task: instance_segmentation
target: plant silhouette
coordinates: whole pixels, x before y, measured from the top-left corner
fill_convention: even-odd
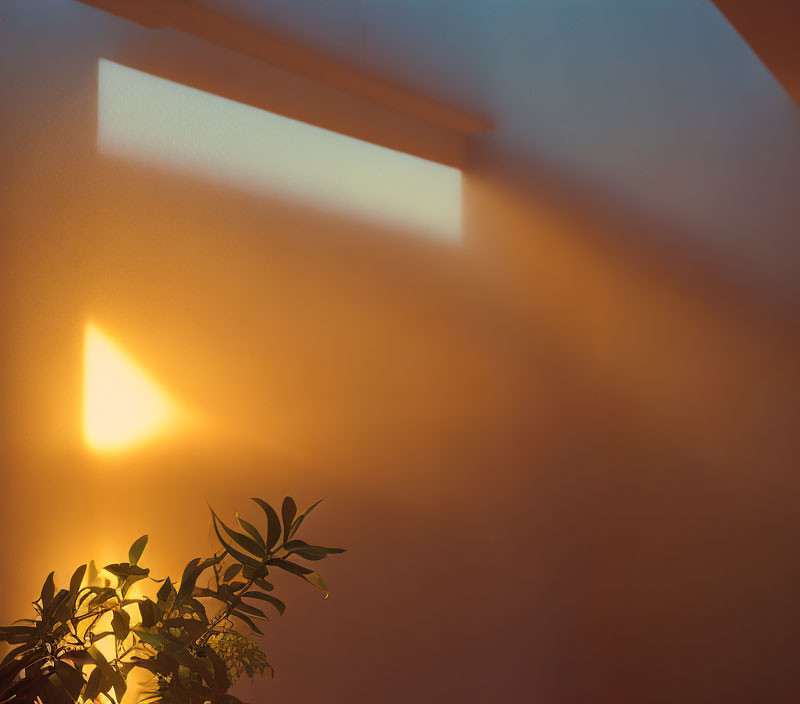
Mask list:
[[[138,697],[139,704],[242,704],[229,690],[238,677],[274,674],[256,639],[263,634],[256,622],[270,620],[261,607],[271,606],[282,616],[286,605],[272,594],[275,586],[267,579],[274,570],[285,571],[313,585],[327,597],[328,591],[322,576],[293,559],[317,561],[345,550],[312,545],[294,536],[319,501],[298,516],[295,500],[286,496],[279,513],[263,499],[253,498],[266,517],[263,531],[237,514],[238,528],[231,528],[211,509],[213,529],[221,547],[210,558],[195,558],[186,565],[180,580],[153,578],[140,561],[148,540],[147,534],[136,540],[130,548],[127,562],[106,565],[101,574],[91,562],[77,567],[67,587],[56,591],[54,573],[49,574],[33,606],[37,616],[0,629],[0,641],[11,647],[0,664],[0,704],[68,704],[120,702],[127,689],[128,674],[137,667],[153,675]],[[144,580],[161,584],[153,598],[133,595],[132,586]]]

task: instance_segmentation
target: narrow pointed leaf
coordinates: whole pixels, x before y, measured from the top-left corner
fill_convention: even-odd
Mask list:
[[[287,496],[283,501],[281,510],[283,523],[283,530],[284,542],[288,541],[291,528],[297,512],[297,507],[293,497]]]
[[[240,516],[240,515],[237,511],[236,516],[238,522],[245,532],[249,534],[264,550],[266,553],[266,544],[264,538],[255,526]]]
[[[85,564],[78,567],[73,574],[70,580],[70,586],[69,590],[72,597],[77,596],[83,582],[83,579],[87,569],[87,565]]]
[[[220,523],[222,527],[232,540],[238,544],[242,548],[248,551],[254,555],[262,558],[266,556],[266,549],[250,537],[244,534],[229,528],[222,519],[217,516],[212,509],[213,518]]]
[[[76,701],[85,683],[83,676],[78,670],[65,662],[61,661],[57,661],[54,665],[55,673],[66,691],[70,696],[71,701]]]
[[[183,573],[175,602],[176,607],[181,604],[185,600],[190,598],[195,586],[196,581],[200,574],[198,567],[201,558],[195,558],[186,565]]]
[[[222,545],[230,555],[245,565],[249,565],[255,568],[259,568],[260,564],[256,559],[241,552],[232,546],[222,538],[216,523],[216,516],[212,522],[216,536]]]
[[[329,548],[311,545],[301,540],[292,540],[283,545],[288,551],[308,560],[322,560],[330,554],[339,554],[347,551],[340,548]]]
[[[189,603],[195,611],[195,612],[200,618],[200,620],[203,624],[208,625],[208,618],[206,609],[204,605],[196,598],[192,597],[189,601]]]
[[[271,604],[277,609],[280,615],[283,615],[286,609],[284,602],[270,595],[255,591],[250,591],[243,595],[246,598],[258,599],[269,602]]]
[[[279,568],[301,577],[312,572],[312,570],[297,564],[281,558],[275,558],[268,561],[267,564],[272,565]]]
[[[210,647],[207,652],[207,656],[212,662],[214,674],[214,682],[213,687],[216,694],[223,694],[230,686],[230,681],[225,663]]]
[[[229,603],[229,600],[227,596],[228,592],[222,591],[218,592],[207,588],[196,587],[193,593],[194,598],[200,597],[213,598],[224,603]],[[225,585],[221,585],[221,589],[226,586]]]
[[[199,568],[201,572],[210,567],[216,565],[220,563],[224,560],[225,555],[224,552],[219,555],[214,554],[214,557],[208,558],[199,564]]]
[[[244,602],[240,602],[235,610],[241,611],[259,619],[263,620],[268,621],[269,619],[264,612],[260,609]]]
[[[303,575],[303,578],[320,591],[324,596],[327,599],[329,595],[329,592],[326,584],[322,576],[315,572],[311,572],[310,574]]]
[[[41,594],[42,608],[46,608],[53,598],[55,592],[54,577],[54,572],[51,572],[46,579],[41,590]]]
[[[62,589],[55,595],[48,605],[44,612],[44,617],[48,619],[55,617],[60,609],[67,601],[69,599],[70,593],[68,589]]]
[[[262,631],[258,628],[251,618],[245,614],[237,610],[233,612],[233,615],[240,619],[245,623],[256,633],[260,635],[263,635]]]
[[[94,701],[99,695],[101,686],[102,676],[102,671],[99,666],[95,666],[89,677],[84,693],[84,700]]]
[[[272,550],[280,538],[282,529],[280,519],[277,513],[272,506],[262,499],[258,498],[252,498],[251,500],[258,504],[265,513],[267,521],[267,528],[266,547],[268,551]]]
[[[311,512],[314,508],[320,504],[325,498],[319,500],[310,506],[305,512],[295,519],[292,525],[291,529],[289,533],[289,538],[295,535],[305,519]]]

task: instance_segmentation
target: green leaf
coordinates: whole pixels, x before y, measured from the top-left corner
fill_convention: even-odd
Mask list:
[[[223,694],[230,686],[230,679],[224,661],[210,647],[207,652],[207,656],[212,662],[214,674],[214,690],[216,694]]]
[[[323,594],[325,598],[328,598],[329,592],[326,584],[322,576],[315,572],[308,573],[310,574],[303,575],[303,578],[316,588]]]
[[[258,568],[254,568],[248,565],[245,565],[242,570],[242,574],[244,578],[248,580],[257,578],[261,578],[265,577],[268,573],[268,568],[264,565],[260,564]]]
[[[66,604],[70,596],[69,590],[61,589],[52,599],[43,613],[43,619],[47,620],[51,619],[57,615],[60,608]]]
[[[318,561],[326,558],[328,554],[324,549],[314,546],[310,546],[307,548],[300,548],[294,549],[290,552],[304,559],[312,561]]]
[[[206,608],[198,599],[193,597],[188,603],[194,610],[196,614],[200,617],[200,621],[205,625],[209,624]]]
[[[239,563],[231,565],[227,568],[223,576],[223,581],[228,582],[238,575],[242,567]]]
[[[94,646],[90,646],[87,652],[92,659],[102,671],[103,676],[110,682],[115,692],[117,700],[120,701],[124,695],[126,688],[125,682],[121,675],[111,666],[101,652]]]
[[[313,509],[325,500],[325,497],[312,504],[303,514],[301,514],[293,523],[289,534],[290,539],[298,530],[307,516],[310,514]]]
[[[147,629],[142,626],[134,626],[132,630],[140,640],[159,649],[170,647],[174,649],[184,647],[184,643],[167,632],[162,630]]]
[[[276,511],[265,501],[259,498],[252,498],[251,500],[258,504],[265,513],[267,521],[267,528],[266,547],[269,552],[273,548],[280,538],[281,534],[281,522]]]
[[[53,598],[55,592],[54,577],[54,572],[51,572],[46,579],[41,590],[42,609],[46,608]]]
[[[167,577],[162,585],[159,589],[156,596],[158,601],[159,605],[164,604],[164,605],[168,604],[170,597],[173,592],[173,586],[169,577]]]
[[[241,517],[237,511],[236,516],[237,520],[240,525],[263,549],[266,553],[266,544],[264,538],[255,526]]]
[[[77,700],[83,688],[85,681],[83,676],[80,671],[68,664],[62,661],[56,661],[54,665],[55,672],[62,685],[69,695],[72,701]]]
[[[194,657],[185,650],[179,650],[172,654],[178,662],[192,674],[197,674],[207,683],[212,684],[214,679],[212,674],[206,663],[198,658]],[[189,689],[198,697],[201,697],[203,701],[208,697],[212,696],[211,690],[197,683],[193,683],[189,677],[187,684]],[[199,700],[195,698],[191,698],[187,703]]]
[[[307,581],[322,592],[327,599],[329,594],[327,587],[322,577],[317,573],[309,569],[283,559],[268,560],[268,564],[273,565],[291,573],[301,577]]]
[[[303,540],[290,540],[284,547],[288,550],[295,548],[315,548],[322,550],[331,555],[337,555],[343,552],[348,552],[343,548],[326,548],[319,545],[312,545]]]
[[[145,577],[149,575],[149,569],[143,568],[127,563],[113,563],[105,566],[103,569],[116,576],[123,579],[132,576]]]
[[[215,520],[219,522],[229,537],[241,547],[256,556],[262,558],[266,556],[266,549],[250,537],[244,534],[229,528],[215,513],[212,508],[212,513]]]
[[[281,510],[283,522],[283,529],[284,543],[289,539],[289,534],[295,517],[297,512],[297,507],[293,498],[289,496],[284,498]]]
[[[155,605],[150,599],[146,598],[138,603],[141,619],[141,623],[146,628],[152,628],[160,618],[160,612]]]
[[[260,635],[263,635],[262,631],[259,629],[249,616],[237,610],[232,614],[241,620],[245,623],[256,633]]]
[[[102,669],[97,665],[90,674],[84,693],[84,700],[94,701],[99,695],[101,689],[102,677]]]
[[[116,596],[116,590],[109,587],[94,587],[90,593],[94,593],[96,595],[89,601],[86,607],[91,608],[103,603]]]
[[[174,607],[178,607],[185,600],[190,598],[195,587],[196,581],[201,572],[198,567],[202,558],[195,558],[186,565],[183,573],[175,602]]]
[[[217,526],[215,513],[214,514],[213,525],[215,533],[219,541],[229,554],[243,564],[257,568],[262,564],[256,560],[256,559],[237,550],[223,539]]]
[[[318,546],[310,545],[304,541],[300,540],[292,540],[287,543],[284,546],[288,551],[309,560],[322,560],[330,554],[338,554],[347,551],[340,548],[329,548]]]
[[[70,586],[69,590],[72,597],[77,596],[83,582],[83,579],[87,569],[87,565],[85,564],[78,567],[73,574],[70,580]]]
[[[150,570],[128,563],[114,563],[116,564],[106,565],[104,569],[117,577],[119,581],[117,585],[124,597],[132,585],[148,576]]]
[[[274,558],[266,562],[268,564],[279,568],[301,577],[312,572],[312,570],[297,564],[281,558]]]
[[[241,611],[247,614],[265,621],[269,621],[269,619],[264,612],[260,609],[244,602],[240,602],[237,606],[236,610]]]
[[[4,677],[11,676],[10,674],[12,671],[18,671],[19,666],[24,667],[25,663],[20,660],[15,663],[11,662],[16,660],[18,655],[29,649],[30,645],[26,642],[8,651],[0,663],[0,682],[4,681]],[[31,651],[26,654],[33,659],[39,657],[35,651]]]
[[[213,598],[227,604],[229,601],[228,596],[229,592],[222,591],[218,592],[210,589],[200,587],[196,587],[193,593],[193,597],[198,597]],[[221,589],[226,586],[227,585],[221,585]]]
[[[216,555],[216,554],[212,557],[207,559],[200,563],[199,568],[201,572],[210,567],[217,564],[221,563],[224,559],[225,555],[224,550],[220,555]]]
[[[276,608],[280,615],[283,615],[286,609],[284,602],[270,595],[255,591],[250,591],[242,595],[246,598],[251,598],[258,599],[269,602],[271,604]]]
[[[48,676],[44,675],[47,679],[42,682],[42,690],[38,694],[35,701],[46,701],[50,704],[73,704],[74,701],[68,692],[66,687],[59,677],[57,673],[54,672]]]
[[[33,626],[8,626],[6,627],[0,627],[0,642],[5,642],[11,645],[15,645],[29,641],[37,636],[37,629]]]
[[[122,641],[127,637],[130,629],[130,616],[125,610],[113,611],[111,625],[116,639]]]
[[[131,565],[137,565],[140,558],[148,542],[148,535],[143,535],[132,544],[129,550],[129,561]]]

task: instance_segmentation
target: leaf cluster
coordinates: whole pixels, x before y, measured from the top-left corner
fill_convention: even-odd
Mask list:
[[[295,560],[317,561],[345,550],[309,544],[294,537],[306,518],[320,501],[299,515],[293,498],[286,497],[279,513],[263,499],[253,498],[264,514],[263,531],[236,513],[237,525],[231,528],[211,509],[213,528],[221,547],[211,557],[191,559],[179,580],[153,578],[139,563],[149,538],[145,535],[132,543],[127,561],[104,566],[105,580],[92,562],[76,568],[68,587],[56,591],[54,573],[49,574],[36,601],[32,602],[36,617],[0,628],[0,641],[11,648],[0,663],[0,704],[79,704],[87,702],[120,702],[127,689],[128,674],[137,667],[152,674],[151,685],[139,698],[140,704],[242,704],[229,690],[236,678],[274,673],[254,638],[264,634],[259,626],[270,619],[264,609],[269,606],[282,616],[286,604],[273,594],[272,571],[286,572],[306,581],[328,597],[327,585],[319,574]],[[154,596],[133,596],[132,587],[143,580],[160,584]]]

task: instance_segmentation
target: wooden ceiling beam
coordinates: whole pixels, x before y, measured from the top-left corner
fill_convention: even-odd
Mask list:
[[[717,7],[721,11],[799,105],[800,105],[800,0],[712,0]]]
[[[411,116],[437,126],[466,135],[487,132],[494,127],[489,120],[446,105],[431,98],[336,61],[271,34],[261,27],[255,26],[224,13],[215,11],[186,0],[76,0],[152,29],[172,28],[244,54],[379,105]]]

